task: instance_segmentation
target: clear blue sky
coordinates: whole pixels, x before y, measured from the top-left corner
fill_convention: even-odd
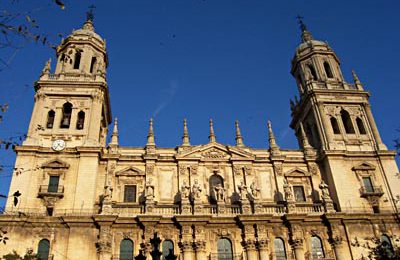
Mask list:
[[[393,148],[393,140],[400,134],[396,131],[400,126],[398,107],[400,92],[399,84],[400,36],[399,1],[316,1],[216,0],[129,0],[107,1],[96,1],[95,22],[96,31],[106,39],[110,63],[108,70],[108,79],[113,115],[119,117],[120,143],[125,146],[143,146],[146,141],[149,117],[155,117],[156,145],[163,147],[175,147],[181,143],[182,119],[187,117],[192,145],[206,143],[208,135],[208,119],[213,118],[218,142],[229,144],[234,144],[234,120],[239,119],[245,143],[251,147],[267,148],[266,120],[271,120],[279,145],[283,148],[297,148],[297,142],[289,126],[290,118],[289,99],[298,93],[295,82],[290,73],[290,61],[300,40],[300,32],[295,18],[298,13],[305,17],[305,21],[314,38],[328,41],[342,62],[341,68],[347,80],[351,82],[351,69],[355,69],[365,88],[371,92],[372,109],[382,137],[389,148]],[[54,50],[37,44],[29,44],[16,54],[9,69],[0,72],[0,103],[10,102],[10,109],[0,127],[0,136],[5,137],[27,132],[33,104],[33,82],[37,80],[45,62],[50,57],[54,59]],[[41,31],[54,35],[53,39],[58,43],[57,33],[68,35],[73,29],[82,26],[87,8],[95,1],[65,1],[67,9],[61,10],[49,1],[20,1],[13,5],[15,9],[23,11],[34,10],[32,15],[39,21]],[[0,175],[0,193],[7,193],[15,157],[12,152],[0,151],[0,162],[8,166]]]

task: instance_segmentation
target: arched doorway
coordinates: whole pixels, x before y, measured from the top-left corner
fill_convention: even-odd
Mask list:
[[[50,243],[49,240],[45,239],[41,239],[38,245],[38,248],[37,259],[42,260],[48,260],[49,258]]]
[[[218,253],[218,260],[231,260],[233,259],[232,244],[230,240],[226,238],[220,238],[217,243]]]
[[[128,239],[123,239],[120,244],[120,260],[133,260],[133,244],[132,240]]]

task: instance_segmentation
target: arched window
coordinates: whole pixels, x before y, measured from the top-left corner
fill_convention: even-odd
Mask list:
[[[48,129],[52,129],[54,124],[55,114],[54,110],[50,110],[48,113],[46,126]]]
[[[278,260],[286,260],[286,252],[284,243],[283,239],[279,238],[275,238],[274,241],[274,245],[275,259]]]
[[[72,111],[72,104],[68,102],[63,105],[63,113],[60,128],[69,128],[70,124],[71,117]]]
[[[122,260],[133,260],[133,244],[132,240],[128,239],[123,239],[120,244],[120,255],[119,259]]]
[[[217,198],[217,193],[216,195],[215,191],[214,187],[221,185],[223,187],[224,187],[224,183],[222,177],[218,175],[215,174],[211,176],[209,180],[210,198],[211,202],[216,202]]]
[[[333,78],[333,76],[331,68],[329,64],[327,64],[329,63],[325,61],[323,64],[325,71],[326,74],[328,78]]]
[[[76,127],[78,130],[82,130],[84,128],[85,114],[83,111],[80,111],[78,114],[77,123]]]
[[[311,73],[312,79],[313,80],[317,80],[317,75],[313,65],[309,64],[307,65],[310,73]]]
[[[332,128],[334,134],[340,134],[340,130],[338,124],[338,123],[335,117],[331,117],[330,120]]]
[[[311,239],[311,253],[313,257],[319,259],[319,258],[323,258],[325,257],[323,248],[321,239],[317,236],[312,236]]]
[[[49,240],[45,239],[41,239],[38,245],[37,259],[42,260],[48,260],[49,258],[49,254],[50,244]]]
[[[389,237],[386,235],[382,235],[380,239],[381,243],[381,247],[386,251],[386,255],[388,256],[392,256],[393,252],[393,249],[392,244]]]
[[[75,54],[74,64],[73,68],[75,69],[79,69],[80,65],[81,57],[81,51],[79,50],[77,50]]]
[[[90,69],[90,73],[93,73],[94,70],[96,65],[97,61],[96,57],[92,57]]]
[[[218,255],[218,260],[231,260],[233,259],[232,244],[230,240],[226,238],[220,238],[217,243]]]
[[[347,134],[353,134],[355,133],[353,125],[349,114],[346,110],[342,110],[341,113],[341,117],[345,130]]]
[[[365,135],[366,133],[366,132],[363,122],[361,118],[357,117],[356,119],[356,123],[360,134]]]
[[[166,260],[173,259],[174,255],[174,245],[172,241],[170,240],[165,240],[162,245],[162,260]]]

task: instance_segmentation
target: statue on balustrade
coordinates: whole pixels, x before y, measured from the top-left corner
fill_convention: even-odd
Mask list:
[[[146,183],[146,191],[145,198],[146,196],[146,201],[153,201],[154,199],[154,185],[152,183],[152,178],[150,178]]]
[[[186,180],[184,180],[182,185],[181,188],[181,192],[182,198],[186,198],[185,199],[189,198],[190,194],[190,187],[187,183]]]
[[[194,183],[192,187],[192,195],[194,200],[199,199],[200,199],[202,189],[201,188],[199,184],[198,185],[198,180],[196,179],[195,178]]]
[[[258,186],[256,181],[253,181],[251,185],[250,184],[251,194],[253,198],[254,199],[258,199],[260,194],[260,188]]]
[[[215,193],[216,197],[216,199],[219,203],[220,202],[225,200],[225,190],[221,184],[222,183],[218,183],[214,188]]]
[[[290,185],[287,181],[286,179],[284,182],[284,183],[283,187],[285,195],[286,202],[287,201],[293,201],[293,196],[292,189]]]
[[[319,187],[322,193],[322,195],[321,195],[323,200],[325,201],[327,200],[331,200],[331,198],[329,192],[329,188],[327,184],[322,180],[321,185],[320,183]]]
[[[239,186],[238,184],[238,187],[240,195],[240,200],[242,201],[247,199],[247,196],[248,192],[247,187],[243,182],[242,180]]]

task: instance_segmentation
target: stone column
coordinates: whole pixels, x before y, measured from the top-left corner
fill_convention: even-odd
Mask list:
[[[101,228],[100,226],[100,231],[99,238],[96,244],[99,255],[99,260],[110,260],[112,256],[111,253],[111,239],[112,241],[111,227],[109,226],[102,226]]]
[[[305,255],[303,245],[303,240],[299,238],[297,239],[293,239],[292,245],[294,250],[296,260],[305,260]]]
[[[206,251],[206,242],[207,241],[201,240],[194,242],[194,245],[196,253],[196,260],[207,260]]]
[[[383,143],[378,130],[369,104],[365,104],[364,106],[367,118],[369,122],[370,128],[371,126],[372,133],[374,137],[379,150],[387,150],[387,148]]]
[[[336,237],[333,242],[332,245],[337,260],[342,260],[351,259],[351,255],[349,249],[345,243],[343,243],[341,237]]]
[[[259,239],[258,242],[258,246],[260,258],[260,260],[269,260],[269,255],[268,240],[266,239]]]
[[[195,260],[194,256],[193,252],[194,253],[192,241],[181,241],[179,244],[179,246],[181,249],[183,257],[183,260]]]
[[[250,239],[247,240],[242,242],[244,248],[246,252],[247,259],[250,260],[254,259],[258,259],[257,245],[256,240]]]
[[[333,140],[332,130],[331,130],[332,128],[329,121],[328,122],[327,116],[324,110],[324,107],[322,103],[318,102],[318,107],[319,113],[323,126],[324,129],[320,131],[324,131],[325,133],[328,144],[328,145],[332,143],[334,139]]]

